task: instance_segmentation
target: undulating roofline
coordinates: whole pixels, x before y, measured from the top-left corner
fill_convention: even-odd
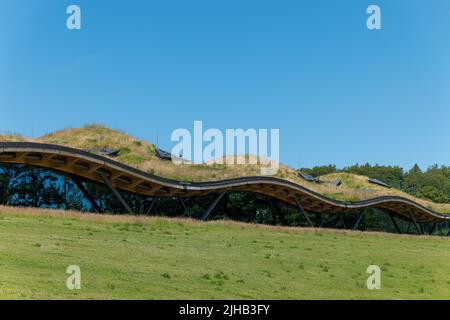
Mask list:
[[[352,202],[341,201],[329,198],[310,189],[290,181],[277,177],[255,176],[205,182],[183,182],[147,173],[107,157],[82,150],[59,145],[28,142],[0,142],[0,162],[23,164],[44,168],[48,168],[100,183],[105,183],[105,176],[114,188],[144,195],[153,196],[184,197],[199,196],[230,191],[243,191],[259,193],[273,197],[289,204],[301,206],[305,210],[316,213],[337,213],[362,210],[366,208],[377,208],[407,219],[412,219],[421,223],[450,221],[450,216],[436,212],[410,199],[399,196],[383,196],[365,200]]]

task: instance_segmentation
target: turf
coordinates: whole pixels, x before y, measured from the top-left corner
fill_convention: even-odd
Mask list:
[[[189,220],[158,218],[140,218],[125,216],[104,216],[19,209],[0,207],[0,299],[415,299],[450,299],[450,242],[448,238],[405,236],[375,233],[272,227],[226,222],[213,222],[205,223]],[[373,263],[381,267],[382,290],[367,290],[367,267]],[[81,290],[67,290],[66,285],[66,267],[77,264],[81,269]]]
[[[205,164],[190,164],[176,165],[170,161],[160,161],[156,155],[156,148],[154,144],[138,139],[123,132],[99,125],[88,125],[81,128],[69,128],[48,134],[35,139],[12,134],[0,134],[0,142],[27,141],[68,146],[73,148],[82,149],[108,148],[120,150],[119,156],[113,159],[148,173],[185,182],[214,181],[242,177],[257,176],[261,175],[261,166],[253,164],[216,164],[212,162]],[[367,177],[346,173],[335,173],[319,177],[326,183],[320,184],[312,183],[298,177],[296,170],[280,163],[276,177],[288,180],[333,199],[345,201],[355,201],[390,195],[405,197],[437,212],[450,215],[450,204],[446,203],[441,204],[432,202],[426,199],[420,199],[394,188],[389,189],[368,183]],[[341,180],[342,185],[337,187],[329,183],[334,180]],[[245,155],[246,159],[251,156]]]

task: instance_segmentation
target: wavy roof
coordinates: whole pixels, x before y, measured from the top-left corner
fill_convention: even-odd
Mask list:
[[[26,138],[15,135],[0,135],[0,161],[33,165],[46,168],[50,168],[100,182],[97,171],[107,173],[116,188],[143,194],[153,195],[184,196],[199,195],[230,190],[242,190],[266,194],[292,204],[296,203],[295,197],[299,197],[304,208],[309,211],[328,213],[361,209],[367,207],[377,207],[408,218],[412,216],[419,221],[442,221],[450,219],[446,214],[450,212],[450,204],[438,204],[414,197],[394,188],[390,189],[368,183],[367,177],[343,173],[337,173],[319,177],[324,183],[319,184],[307,181],[298,177],[296,170],[283,165],[275,177],[264,177],[259,175],[260,169],[259,165],[174,164],[170,161],[163,161],[158,158],[153,144],[137,139],[119,131],[100,126],[89,126],[82,128],[66,129],[35,139]],[[82,150],[97,148],[121,149],[120,155],[114,159]],[[342,185],[336,186],[329,182],[340,178]]]

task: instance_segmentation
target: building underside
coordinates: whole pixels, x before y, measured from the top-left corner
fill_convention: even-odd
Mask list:
[[[18,164],[54,170],[70,176],[77,185],[83,192],[96,211],[101,212],[94,196],[90,194],[83,186],[80,179],[103,184],[116,196],[125,212],[133,214],[133,210],[122,197],[119,191],[125,191],[155,199],[159,197],[169,197],[178,199],[184,208],[186,200],[194,197],[211,196],[212,200],[201,216],[204,220],[208,219],[216,206],[226,193],[239,192],[250,192],[264,195],[282,202],[288,205],[295,206],[304,217],[310,226],[321,227],[320,216],[331,215],[335,216],[336,223],[343,214],[354,214],[355,218],[351,226],[346,227],[356,229],[363,218],[367,209],[374,209],[382,211],[390,216],[395,227],[400,232],[395,219],[408,220],[416,229],[418,233],[425,233],[423,226],[427,224],[429,230],[434,230],[435,226],[450,223],[450,216],[438,213],[407,198],[396,196],[384,196],[361,201],[349,202],[334,200],[295,183],[280,178],[259,176],[253,177],[246,177],[210,182],[185,182],[168,179],[144,172],[107,157],[77,149],[56,145],[26,142],[0,142],[0,162]],[[311,214],[318,218],[320,219],[311,219]]]

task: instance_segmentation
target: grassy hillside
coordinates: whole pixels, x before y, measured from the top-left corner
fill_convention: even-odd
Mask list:
[[[179,299],[183,298],[204,299],[386,299],[448,299],[450,295],[450,242],[447,238],[403,236],[383,234],[258,226],[227,222],[211,222],[205,223],[189,220],[119,216],[104,216],[74,213],[0,207],[0,299],[28,299],[80,299],[92,298],[97,299]],[[371,291],[366,288],[366,269],[373,263],[382,268],[382,290]],[[66,268],[70,265],[77,265],[81,267],[82,289],[71,291],[66,288]]]
[[[97,125],[89,125],[81,128],[70,128],[45,135],[39,138],[34,139],[12,134],[0,135],[0,141],[30,141],[62,145],[80,149],[108,148],[121,150],[117,160],[146,172],[181,181],[205,181],[220,180],[248,176],[260,176],[260,166],[247,164],[242,165],[212,164],[190,164],[176,165],[169,161],[162,161],[157,158],[155,145],[128,135],[120,131]],[[291,181],[334,199],[348,201],[363,200],[385,195],[393,195],[402,196],[413,200],[437,212],[444,213],[450,213],[450,204],[439,204],[426,200],[417,198],[394,188],[388,189],[368,183],[366,177],[345,173],[336,173],[320,177],[324,181],[328,183],[339,178],[343,183],[339,188],[329,183],[319,184],[312,183],[298,177],[296,170],[281,164],[276,176]]]

